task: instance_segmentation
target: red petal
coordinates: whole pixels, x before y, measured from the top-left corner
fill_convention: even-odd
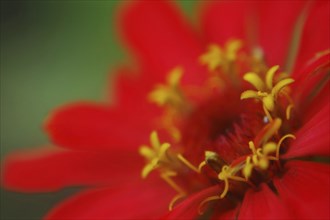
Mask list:
[[[295,71],[292,73],[292,77],[297,81],[293,85],[297,86],[297,88],[301,87],[305,83],[309,83],[304,81],[309,80],[310,80],[317,71],[322,68],[329,68],[330,57],[330,53],[328,52],[329,53],[322,54],[318,56],[311,56],[309,61],[303,64],[301,69],[299,71]],[[315,87],[313,86],[307,86],[308,88],[311,87]]]
[[[329,96],[330,93],[320,94],[321,89],[326,89],[326,86],[329,86],[328,73],[330,66],[330,54],[328,53],[318,57],[315,57],[308,62],[304,66],[301,70],[294,72],[292,76],[296,81],[293,85],[293,97],[295,101],[296,108],[299,108],[299,111],[305,113],[303,114],[308,114],[307,117],[313,112],[317,112],[315,108],[316,107],[324,103],[319,103],[325,101],[323,96]],[[316,97],[321,99],[315,100]],[[329,102],[328,98],[325,102]],[[306,115],[303,117],[306,118]]]
[[[330,156],[330,143],[329,139],[330,127],[330,111],[329,107],[330,105],[329,103],[322,109],[309,121],[295,134],[297,140],[293,140],[288,150],[283,157],[288,158],[304,156],[318,156],[322,155],[326,156]]]
[[[202,69],[198,62],[198,58],[204,50],[196,36],[197,36],[192,30],[181,14],[180,11],[168,2],[164,1],[134,1],[124,7],[120,19],[122,28],[123,36],[135,53],[145,73],[150,73],[149,77],[163,80],[165,75],[176,66],[181,65],[185,70],[184,79],[198,83],[204,78]]]
[[[230,1],[212,1],[214,2],[209,2],[202,8],[201,15],[201,24],[203,33],[209,43],[218,43],[222,45],[230,39],[235,38],[246,40],[245,28],[247,25],[247,21],[246,19],[249,9],[245,2]]]
[[[316,90],[320,89],[321,90],[317,93],[319,94],[315,94],[312,100],[309,104],[309,106],[305,109],[304,110],[303,120],[304,122],[308,121],[313,117],[322,109],[329,105],[330,99],[330,81],[328,80],[323,87],[324,88],[316,88]]]
[[[115,91],[114,98],[117,99],[116,104],[122,108],[130,110],[134,109],[134,112],[141,112],[145,113],[146,112],[151,115],[157,116],[161,115],[160,109],[153,103],[147,101],[149,93],[155,88],[156,84],[152,79],[147,76],[143,74],[137,74],[130,70],[126,69],[121,69],[116,77],[115,82],[115,87],[116,87]],[[130,113],[133,114],[133,112]]]
[[[264,51],[268,66],[279,65],[284,65],[291,45],[290,45],[292,36],[298,17],[301,13],[303,8],[307,3],[303,1],[261,1],[258,5],[257,13],[259,26],[259,41],[261,47]]]
[[[291,37],[296,20],[305,2],[275,2],[271,1],[263,2],[226,1],[216,1],[206,5],[203,9],[202,14],[202,27],[208,41],[223,44],[231,38],[238,38],[244,40],[250,47],[261,46],[269,65],[284,64],[288,50]],[[276,16],[280,12],[281,16]]]
[[[231,210],[224,212],[226,213],[222,213],[218,215],[217,214],[210,219],[215,220],[230,220],[237,219],[238,211],[239,211],[239,207],[235,207],[237,208],[229,209]]]
[[[295,215],[296,219],[330,219],[330,214],[329,210],[330,204],[330,166],[327,164],[323,164],[311,162],[295,161],[290,161],[285,166],[287,170],[284,176],[279,179],[275,179],[274,183],[283,201],[290,212]]]
[[[143,166],[143,161],[138,154],[130,153],[123,151],[114,151],[110,153],[80,152],[53,148],[45,148],[27,151],[21,151],[17,153],[10,154],[3,162],[3,172],[2,185],[8,189],[27,192],[35,192],[52,191],[71,186],[116,184],[120,184],[124,181],[140,178],[140,170]]]
[[[96,189],[88,190],[73,197],[62,203],[48,214],[45,219],[50,220],[68,219],[73,220],[90,220],[95,219],[99,220],[118,219],[153,219],[158,217],[167,211],[169,202],[174,194],[173,190],[161,180],[155,181],[147,181],[132,184],[127,184],[127,182],[123,182],[124,186],[117,188]]]
[[[296,69],[300,68],[312,57],[318,52],[326,50],[330,48],[330,27],[329,29],[330,23],[330,1],[313,1],[312,6],[308,14],[306,22],[302,33],[300,45],[296,62]]]
[[[193,219],[199,216],[198,211],[200,203],[205,199],[211,196],[218,195],[220,190],[219,186],[215,185],[215,186],[210,187],[203,190],[187,198],[182,202],[178,205],[170,212],[165,216],[161,219]]]
[[[46,123],[45,129],[46,129],[52,141],[58,145],[74,149],[103,150],[110,150],[114,147],[119,148],[125,147],[136,150],[141,144],[148,143],[148,139],[150,132],[154,129],[154,125],[152,119],[154,117],[152,112],[149,110],[147,105],[141,104],[134,109],[128,108],[115,109],[105,105],[86,103],[78,103],[64,106],[53,113]]]
[[[252,190],[247,191],[244,198],[239,214],[238,219],[289,219],[289,210],[285,208],[284,203],[271,191],[267,185],[263,184],[262,183],[260,191],[256,191]]]

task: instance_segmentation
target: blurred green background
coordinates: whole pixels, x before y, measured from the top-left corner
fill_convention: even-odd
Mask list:
[[[108,85],[108,73],[119,63],[125,63],[125,55],[115,32],[115,27],[114,13],[119,5],[119,1],[1,1],[1,100],[1,118],[0,122],[1,130],[1,159],[5,157],[9,152],[20,149],[38,147],[49,142],[41,128],[42,122],[51,110],[63,104],[77,100],[106,100],[105,92]],[[0,207],[1,219],[5,220],[14,219],[25,219],[29,220],[40,219],[58,201],[77,191],[77,189],[67,189],[51,194],[23,194],[1,190],[1,200]],[[190,14],[195,1],[179,1],[178,3],[186,13]]]

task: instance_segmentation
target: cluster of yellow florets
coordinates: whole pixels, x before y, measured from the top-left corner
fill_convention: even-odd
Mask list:
[[[279,138],[279,132],[281,128],[283,120],[289,120],[293,104],[286,88],[295,81],[289,77],[284,78],[278,77],[274,84],[275,73],[279,70],[279,66],[273,66],[265,71],[251,72],[244,74],[243,79],[253,86],[256,90],[246,90],[241,95],[241,100],[246,99],[253,99],[261,103],[265,114],[265,126],[262,131],[262,136],[258,142],[249,141],[248,145],[251,152],[242,162],[234,165],[232,164],[222,165],[218,172],[218,180],[224,182],[224,188],[221,194],[209,197],[202,202],[201,206],[207,202],[212,200],[224,198],[230,189],[229,180],[239,181],[249,183],[249,179],[252,175],[254,169],[263,172],[269,168],[271,161],[278,161],[280,158],[280,148],[283,141],[287,138],[295,138],[291,133]],[[202,173],[203,167],[207,165],[210,160],[217,161],[219,157],[216,152],[206,151],[204,160],[197,167],[188,161],[182,154],[171,151],[169,143],[161,143],[155,130],[150,135],[151,147],[145,146],[140,146],[140,154],[145,157],[147,163],[143,169],[141,174],[143,178],[146,178],[150,172],[156,169],[160,171],[160,176],[173,188],[179,193],[174,197],[170,204],[170,210],[177,200],[187,196],[185,190],[175,183],[172,177],[178,175],[177,171],[180,167],[185,166],[198,173]],[[190,105],[180,85],[180,80],[184,70],[178,66],[169,73],[166,84],[157,85],[153,91],[149,94],[149,100],[154,103],[165,108],[164,125],[172,136],[175,141],[179,142],[180,138],[180,131],[175,126],[172,119],[175,114]],[[211,45],[208,51],[200,57],[200,62],[208,68],[210,72],[215,72],[218,70],[225,73],[233,69],[236,60],[239,59],[239,52],[242,46],[241,40],[230,40],[223,49],[217,45]],[[289,104],[285,107],[286,117],[282,118],[278,113],[278,109],[283,109],[282,103],[278,100],[283,95]],[[210,75],[213,81],[216,78],[221,80],[221,74]],[[265,64],[259,67],[250,69],[265,69]],[[235,75],[239,75],[231,73],[229,75]],[[257,58],[259,63],[260,57]]]

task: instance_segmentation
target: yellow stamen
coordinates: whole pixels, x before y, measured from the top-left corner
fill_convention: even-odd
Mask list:
[[[257,91],[250,90],[244,91],[241,95],[241,99],[247,99],[252,98],[262,101],[265,112],[268,118],[271,119],[271,116],[269,112],[273,112],[275,108],[275,104],[278,96],[284,88],[294,82],[294,80],[290,78],[283,79],[279,80],[273,87],[273,80],[275,73],[279,68],[279,66],[272,66],[267,72],[264,80],[263,81],[257,73],[251,72],[246,73],[243,77],[244,79],[255,87]]]
[[[263,81],[259,76],[257,73],[251,72],[246,73],[243,77],[243,79],[250,83],[251,84],[259,91],[264,91],[265,87],[265,85]]]
[[[157,132],[156,131],[152,131],[150,135],[150,142],[152,147],[156,150],[158,150],[160,147],[160,143]]]
[[[223,179],[225,186],[224,184],[224,189],[221,195],[220,196],[221,199],[225,197],[229,189],[229,183],[228,178],[224,178],[226,179]]]
[[[273,135],[277,133],[280,128],[282,124],[282,120],[279,118],[275,118],[273,121],[266,125],[264,129],[265,129],[261,139],[259,143],[255,143],[258,145],[260,145],[266,143]]]
[[[150,101],[155,103],[160,106],[168,105],[177,106],[181,106],[184,102],[184,97],[182,92],[180,88],[180,81],[183,74],[183,69],[180,67],[175,67],[169,74],[167,78],[167,84],[161,84],[157,85],[155,89],[149,94],[148,98]]]
[[[148,161],[146,165],[144,167],[141,173],[142,178],[146,178],[149,174],[152,171],[157,168],[158,168],[160,162],[167,161],[168,159],[166,153],[169,148],[170,148],[170,144],[169,143],[165,143],[161,144],[160,142],[156,131],[152,131],[150,135],[150,139],[151,147],[145,146],[147,145],[142,145],[139,149],[139,153]]]
[[[269,159],[264,157],[261,157],[258,162],[258,165],[260,169],[265,170],[268,168],[269,164]]]
[[[237,59],[237,55],[238,51],[242,48],[242,41],[238,40],[231,40],[227,42],[225,48],[226,46],[226,57],[229,61],[233,61]]]
[[[272,111],[274,110],[274,97],[272,95],[268,94],[268,95],[262,98],[262,101],[264,105],[267,110]]]
[[[286,111],[286,116],[287,120],[289,120],[291,115],[291,112],[294,106],[295,105],[291,104],[287,106]]]
[[[253,154],[252,157],[252,161],[255,166],[257,166],[259,161],[258,156],[259,155]]]
[[[247,181],[243,178],[238,176],[234,176],[241,168],[238,166],[234,167],[230,167],[226,165],[225,164],[222,168],[222,170],[218,175],[218,179],[224,181],[224,189],[221,195],[220,194],[220,198],[224,198],[228,192],[229,190],[229,179],[235,180],[238,181],[246,182]]]
[[[198,169],[201,173],[202,168],[207,165],[206,161],[203,161],[199,164]]]
[[[251,141],[249,141],[249,146],[250,150],[254,153],[252,154],[256,154],[256,149],[254,143]]]
[[[270,113],[265,106],[266,105],[263,105],[263,109],[267,118],[269,122],[272,122],[273,121],[272,117]]]
[[[147,164],[146,164],[142,170],[141,174],[142,178],[146,178],[149,174],[152,171],[158,167],[158,161],[159,160],[155,159],[151,161]]]
[[[184,163],[187,167],[196,172],[199,173],[201,172],[199,168],[198,168],[192,164],[185,158],[181,155],[183,154],[178,154],[177,157],[180,161]]]
[[[215,196],[211,196],[205,199],[199,204],[198,211],[199,215],[202,215],[203,213],[202,209],[205,204],[211,201],[218,200],[222,198],[217,195]]]
[[[251,155],[247,156],[244,166],[242,170],[242,173],[246,180],[248,180],[252,174],[253,168],[257,167],[258,168],[262,170],[264,170],[268,169],[270,161],[272,160],[274,161],[278,161],[279,159],[280,147],[283,141],[287,138],[291,138],[295,139],[295,136],[291,134],[287,134],[280,139],[277,144],[274,142],[267,142],[263,144],[261,148],[256,148],[254,143],[251,140],[249,143],[249,148],[251,149],[252,153]],[[271,126],[268,131],[264,135],[268,136],[263,140],[267,141],[270,137],[272,135],[277,131],[280,125],[280,123],[272,123],[274,124],[278,124],[275,126]],[[271,156],[274,152],[277,156]],[[276,118],[275,121],[277,120]]]
[[[287,92],[288,91],[282,90],[281,94],[283,94],[285,98],[286,98],[289,103],[289,104],[286,109],[286,118],[288,121],[291,117],[291,112],[294,107],[294,103],[292,99]]]
[[[252,151],[252,155],[247,157],[246,159],[244,168],[242,169],[242,173],[246,180],[252,175],[252,171],[254,167],[257,167],[262,170],[266,170],[268,168],[269,164],[269,160],[273,160],[275,159],[271,156],[268,155],[271,154],[275,152],[277,148],[277,144],[273,142],[269,142],[265,144],[260,148],[256,149],[255,145],[251,140],[249,143],[249,147]]]
[[[275,72],[279,69],[279,66],[277,65],[275,66],[274,66],[271,68],[269,70],[266,75],[265,81],[266,81],[267,88],[271,90],[273,87],[273,80]]]
[[[276,151],[277,147],[275,143],[273,142],[269,142],[265,144],[262,149],[263,154],[268,155]]]
[[[251,162],[251,158],[249,155],[246,159],[246,163],[242,171],[243,174],[246,180],[248,180],[248,178],[252,175],[253,165]]]
[[[187,194],[179,194],[175,196],[171,201],[169,205],[169,211],[172,211],[175,203],[179,200],[187,196],[185,195]]]
[[[173,198],[169,204],[169,208],[170,212],[172,210],[175,203],[177,201],[181,198],[185,197],[186,195],[185,191],[178,185],[173,181],[172,177],[177,175],[177,173],[173,171],[166,171],[168,172],[164,172],[161,174],[161,178],[171,186],[174,190],[178,192],[178,194]]]
[[[222,48],[216,44],[212,44],[208,47],[208,51],[200,56],[199,60],[201,64],[206,65],[211,72],[215,71],[218,68],[222,68],[225,72],[227,71],[230,64],[237,59],[237,55],[242,46],[242,42],[239,40],[229,40],[226,44],[224,48]]]
[[[200,55],[200,60],[201,64],[207,65],[209,71],[213,71],[222,64],[223,60],[222,61],[223,52],[221,48],[217,45],[214,44],[210,45],[207,52],[201,56]]]
[[[156,156],[155,153],[155,151],[148,147],[149,146],[143,145],[139,148],[139,151],[140,155],[141,155],[146,158],[146,159],[151,160]]]
[[[241,95],[241,99],[257,98],[259,98],[259,93],[255,91],[251,90],[248,90],[244,91]]]
[[[277,97],[277,96],[283,88],[294,82],[294,80],[290,78],[288,78],[286,79],[280,80],[272,89],[271,93],[273,97]]]
[[[209,165],[214,171],[218,173],[221,169],[224,164],[224,161],[221,160],[218,154],[212,151],[205,151],[205,157],[204,161],[201,162],[198,167],[199,172],[201,172],[202,169],[205,165]]]
[[[173,171],[168,171],[163,173],[162,172],[161,176],[170,186],[178,192],[180,193],[184,193],[184,192],[181,187],[178,186],[172,179],[172,177],[177,175],[177,173]]]
[[[167,79],[169,86],[174,87],[178,87],[180,85],[180,81],[182,77],[183,73],[183,69],[181,67],[177,67],[173,69],[168,76]]]
[[[284,136],[283,136],[278,143],[276,147],[276,158],[278,158],[279,160],[280,149],[282,142],[287,138],[297,139],[296,138],[293,134],[288,134]]]
[[[166,108],[164,112],[160,119],[160,126],[168,131],[168,132],[171,136],[175,142],[179,142],[181,139],[181,133],[179,129],[177,127],[175,123],[175,118],[177,113],[175,109],[170,108]]]

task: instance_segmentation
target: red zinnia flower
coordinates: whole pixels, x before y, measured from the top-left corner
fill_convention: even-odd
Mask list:
[[[294,218],[329,218],[329,164],[319,162],[324,160],[329,162],[329,47],[329,1],[311,2],[214,2],[202,6],[200,35],[195,34],[170,3],[162,2],[134,2],[123,8],[121,23],[123,36],[137,57],[141,73],[136,78],[128,79],[134,75],[120,75],[116,82],[118,101],[114,107],[107,104],[79,103],[68,105],[55,111],[47,121],[45,128],[53,142],[62,148],[45,148],[29,155],[25,151],[10,155],[5,162],[3,184],[9,189],[32,192],[53,191],[64,187],[81,185],[89,188],[61,203],[45,219],[95,219],[192,218],[196,217],[252,219],[259,218],[273,219]],[[124,69],[121,73],[131,71]]]

